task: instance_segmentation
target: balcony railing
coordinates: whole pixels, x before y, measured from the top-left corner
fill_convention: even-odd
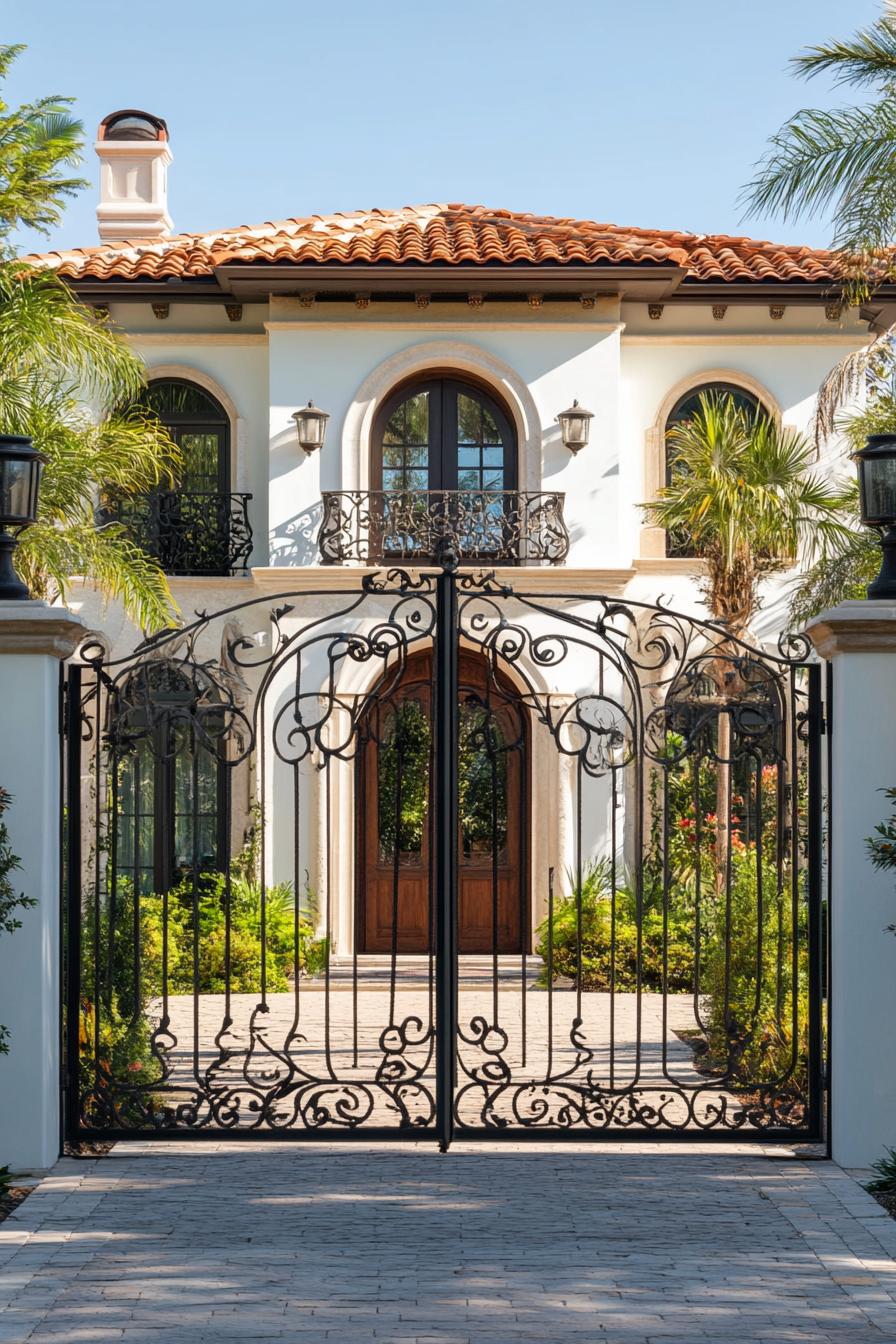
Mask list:
[[[238,493],[178,491],[173,490],[120,499],[102,513],[101,520],[115,519],[125,525],[135,542],[156,559],[166,574],[174,576],[227,576],[246,569],[252,546],[252,533],[248,517],[250,494]]]
[[[456,552],[458,559],[513,564],[562,564],[569,551],[569,537],[563,518],[564,493],[551,492],[487,491],[347,491],[323,493],[323,514],[318,540],[322,564],[375,563],[390,559],[423,563],[443,553],[446,546]]]

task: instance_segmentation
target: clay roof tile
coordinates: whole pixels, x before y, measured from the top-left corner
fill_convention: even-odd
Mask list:
[[[764,281],[829,282],[836,278],[835,256],[827,251],[771,243],[740,236],[692,234],[550,217],[452,203],[289,219],[198,234],[180,234],[157,240],[136,240],[30,256],[30,263],[51,267],[68,280],[123,280],[210,277],[217,266],[233,262],[246,263],[426,265],[673,265],[685,269],[687,282],[754,283]]]

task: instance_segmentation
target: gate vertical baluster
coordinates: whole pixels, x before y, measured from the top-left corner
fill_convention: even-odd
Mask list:
[[[82,806],[81,795],[81,689],[82,667],[74,663],[69,670],[67,709],[67,824],[66,831],[67,851],[66,1018],[66,1050],[64,1079],[66,1087],[65,1132],[69,1142],[76,1142],[80,1123],[80,1049],[81,903],[82,862],[81,845]]]
[[[547,1049],[545,1081],[551,1081],[553,1065],[553,1000],[554,978],[554,950],[553,945],[554,923],[554,878],[555,870],[553,864],[548,871],[547,968]]]
[[[101,1034],[101,1017],[100,1013],[102,961],[103,953],[101,913],[103,869],[102,814],[106,803],[103,786],[102,765],[102,681],[98,670],[97,675],[95,742],[93,765],[94,773],[95,809],[93,835],[94,890],[93,921],[94,959],[92,992],[93,996],[93,1038],[94,1106],[98,1100],[102,1090],[100,1078]],[[106,1089],[114,1091],[115,1080],[110,1066]]]
[[[521,957],[521,1068],[525,1070],[527,1063],[527,951],[529,943],[529,928],[527,924],[528,902],[526,898],[530,885],[529,862],[529,844],[521,843],[521,852],[519,856],[521,874],[518,893]],[[520,785],[517,822],[521,839],[526,836],[526,808],[529,795],[528,768],[528,752],[522,748],[521,753]],[[521,741],[525,743],[525,726],[520,724]]]
[[[809,716],[808,723],[808,824],[807,847],[808,878],[807,887],[808,908],[809,1006],[808,1076],[809,1128],[821,1138],[824,1078],[822,1004],[823,980],[822,911],[823,809],[821,764],[821,736],[823,729],[821,690],[821,667],[815,664],[808,667]]]
[[[610,952],[609,997],[609,1087],[611,1092],[615,1090],[615,1007],[616,985],[617,937],[617,897],[618,883],[617,860],[617,845],[618,769],[614,766],[611,773],[612,782],[611,805],[611,929]]]
[[[197,1095],[202,1089],[200,1074],[200,1034],[201,1030],[200,1015],[200,897],[199,874],[199,741],[194,723],[190,725],[191,766],[191,813],[192,843],[191,847],[193,932],[192,948],[193,996],[193,1069]],[[175,810],[179,801],[175,795]],[[175,735],[175,752],[177,749],[177,740]]]
[[[457,1039],[457,832],[458,810],[457,786],[458,718],[457,596],[454,563],[446,556],[436,584],[436,702],[435,725],[436,759],[436,876],[437,888],[436,1027],[436,1129],[440,1151],[446,1153],[453,1137],[455,1070]]]

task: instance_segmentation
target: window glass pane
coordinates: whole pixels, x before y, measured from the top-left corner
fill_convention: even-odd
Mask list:
[[[472,470],[458,471],[458,488],[464,490],[474,490],[480,487],[480,476],[478,471]]]
[[[387,711],[378,753],[378,850],[380,862],[394,863],[397,837],[398,858],[401,866],[421,866],[427,818],[431,727],[426,708],[420,700],[409,697]]]
[[[481,426],[482,438],[484,442],[494,444],[501,444],[501,437],[496,422],[491,412],[484,404],[481,408],[482,421]]]
[[[429,438],[429,393],[423,392],[414,395],[404,403],[406,417],[405,442],[427,443]]]
[[[460,447],[458,451],[458,465],[461,467],[472,467],[477,468],[480,464],[480,451],[477,445],[473,447]]]
[[[118,880],[137,884],[141,895],[153,891],[154,834],[155,793],[154,786],[154,759],[148,739],[137,743],[133,749],[119,758],[116,765],[117,781],[116,849],[115,860]]]
[[[507,757],[503,734],[498,719],[483,706],[463,701],[460,706],[458,777],[459,805],[463,861],[491,861],[495,849],[500,860],[505,857],[507,836]]]
[[[226,415],[218,402],[200,387],[192,384],[164,380],[151,383],[140,396],[140,403],[164,421],[186,419],[226,422]]]
[[[503,472],[497,471],[483,473],[483,488],[487,490],[503,490]]]
[[[458,431],[458,443],[480,443],[482,435],[481,425],[482,417],[482,408],[478,402],[466,395],[460,394],[457,401]]]
[[[388,420],[383,439],[383,484],[385,489],[407,488],[426,489],[428,482],[429,442],[429,393],[421,392],[410,397],[398,406]]]
[[[487,467],[492,467],[503,468],[504,462],[504,453],[503,446],[496,446],[484,447],[482,455],[483,465]]]
[[[216,491],[219,483],[219,463],[222,444],[219,433],[202,433],[180,432],[175,435],[179,443],[183,458],[179,482],[182,489],[198,491]]]

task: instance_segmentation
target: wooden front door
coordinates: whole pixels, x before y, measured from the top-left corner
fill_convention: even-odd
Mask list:
[[[359,760],[359,870],[358,947],[363,952],[427,953],[433,944],[435,926],[431,791],[433,764],[432,702],[433,672],[430,652],[414,656],[397,684],[386,679],[381,695],[374,691],[362,728],[363,739]],[[528,947],[529,917],[524,858],[526,751],[527,733],[523,709],[507,679],[490,673],[485,659],[462,651],[459,660],[459,744],[458,753],[459,829],[459,949],[461,953],[520,952]]]

